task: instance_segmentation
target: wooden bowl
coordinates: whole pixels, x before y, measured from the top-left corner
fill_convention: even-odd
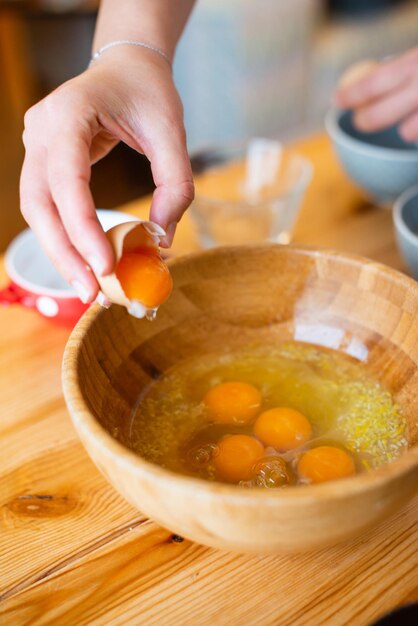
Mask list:
[[[418,468],[418,284],[394,270],[354,256],[300,247],[262,245],[247,247],[216,249],[177,259],[171,265],[175,289],[154,323],[130,317],[123,308],[115,306],[106,311],[95,306],[86,313],[71,335],[64,355],[63,378],[65,398],[76,429],[90,456],[115,488],[130,502],[151,518],[178,534],[207,545],[242,552],[300,551],[329,545],[354,536],[395,511],[410,498],[417,488]],[[398,460],[376,470],[341,480],[312,486],[290,487],[284,490],[254,490],[200,480],[176,474],[146,461],[129,449],[128,427],[132,409],[142,388],[168,368],[186,358],[211,352],[217,349],[236,349],[254,341],[280,342],[295,339],[340,350],[366,362],[368,369],[390,389],[408,420],[410,449]]]

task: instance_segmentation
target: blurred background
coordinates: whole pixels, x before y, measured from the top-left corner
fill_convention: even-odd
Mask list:
[[[396,54],[418,44],[418,0],[198,0],[179,47],[174,68],[175,78],[184,103],[189,146],[191,151],[210,145],[253,136],[263,136],[290,139],[322,129],[323,119],[334,86],[343,70],[357,60]],[[19,213],[18,182],[23,153],[21,139],[23,115],[26,109],[61,83],[86,69],[91,53],[91,45],[99,0],[0,0],[0,250],[4,250],[9,241],[24,225]],[[152,181],[147,160],[121,144],[105,159],[93,168],[92,187],[97,207],[111,208],[152,191]]]

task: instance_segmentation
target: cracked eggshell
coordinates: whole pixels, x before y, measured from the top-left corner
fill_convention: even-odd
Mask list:
[[[105,234],[113,249],[115,257],[115,267],[120,259],[124,251],[132,250],[142,246],[150,246],[158,249],[160,240],[166,234],[163,228],[153,222],[140,220],[136,220],[117,225],[108,230]],[[115,272],[103,277],[97,277],[102,293],[113,303],[124,306],[129,309],[131,306],[131,302],[125,294]]]

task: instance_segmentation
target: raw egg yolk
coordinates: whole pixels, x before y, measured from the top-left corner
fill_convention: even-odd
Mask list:
[[[300,478],[312,483],[319,483],[346,477],[355,474],[356,471],[354,462],[351,456],[346,452],[339,448],[331,446],[321,446],[310,450],[303,454],[298,463],[298,473]]]
[[[299,447],[308,441],[312,433],[312,428],[310,423],[304,415],[298,411],[290,408],[273,408],[262,413],[257,419],[254,425],[254,434],[265,444],[276,448],[282,451],[287,451]]]
[[[157,307],[165,301],[172,291],[172,279],[168,267],[159,255],[158,250],[147,245],[131,251],[124,252],[117,265],[115,272],[123,290],[128,299],[137,301],[149,308]]]
[[[261,395],[257,388],[249,384],[240,382],[226,382],[217,385],[210,389],[204,396],[203,401],[208,411],[211,418],[218,423],[245,423],[251,420],[257,413],[261,405],[262,399]]]
[[[218,477],[226,481],[235,483],[241,480],[247,480],[251,478],[255,463],[263,457],[264,453],[264,447],[258,440],[253,437],[246,435],[227,435],[220,440],[217,444],[217,449],[213,458],[213,463]]]

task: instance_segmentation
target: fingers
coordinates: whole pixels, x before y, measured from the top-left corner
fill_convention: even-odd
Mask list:
[[[397,89],[406,83],[410,70],[406,65],[393,69],[393,64],[379,66],[377,69],[373,70],[363,78],[346,87],[342,87],[338,88],[335,94],[335,101],[338,107],[352,109],[360,107],[389,93]]]
[[[413,112],[418,107],[418,81],[411,83],[397,91],[392,92],[378,100],[369,104],[355,112],[354,117],[354,123],[359,129],[367,132],[376,131],[395,124]]]
[[[85,108],[81,102],[69,102],[57,92],[29,111],[25,119],[24,139],[26,154],[21,176],[21,209],[25,218],[37,236],[42,246],[58,270],[74,287],[84,302],[90,302],[97,296],[98,284],[92,270],[99,276],[109,273],[112,269],[114,261],[112,249],[99,224],[89,187],[90,169],[90,148],[95,131],[83,118]]]
[[[406,118],[404,122],[400,125],[399,130],[400,135],[405,141],[410,142],[414,142],[418,141],[418,110],[413,113],[413,114]]]
[[[416,124],[415,113],[418,109],[418,47],[397,58],[380,64],[374,69],[369,69],[364,77],[347,85],[341,84],[335,95],[335,101],[338,106],[354,110],[354,123],[361,130],[368,132],[377,131],[395,124],[402,122],[400,131],[405,140],[412,141],[416,139]]]
[[[168,128],[160,123],[152,126],[152,135],[143,147],[146,155],[149,159],[156,188],[153,195],[150,215],[150,219],[163,227],[168,234],[161,242],[162,247],[169,247],[172,242],[178,222],[194,198],[194,185],[190,162],[187,151],[185,134],[182,122],[172,122]]]
[[[97,281],[83,259],[71,243],[65,231],[48,189],[48,182],[45,175],[46,169],[46,149],[34,151],[28,148],[22,170],[20,185],[21,207],[22,213],[29,225],[33,230],[47,255],[58,270],[77,292],[81,300],[86,303],[92,301],[97,294],[98,288]]]
[[[54,133],[48,147],[48,179],[52,197],[57,208],[68,236],[73,245],[87,262],[97,276],[105,275],[111,272],[114,262],[114,256],[110,245],[104,234],[96,215],[95,207],[89,186],[90,172],[90,141],[79,126],[75,124],[72,128],[67,126],[65,132]]]
[[[345,86],[341,85],[337,90],[334,97],[338,107],[353,109],[364,106],[371,101],[377,100],[407,84],[416,71],[418,59],[418,49],[415,49],[395,59],[378,64],[376,69],[370,71],[362,78],[355,82]]]

